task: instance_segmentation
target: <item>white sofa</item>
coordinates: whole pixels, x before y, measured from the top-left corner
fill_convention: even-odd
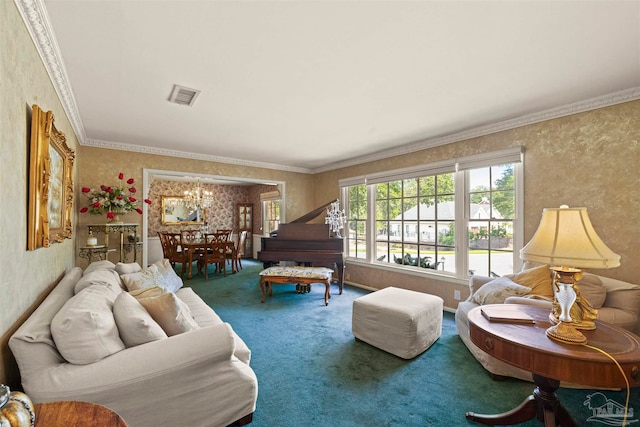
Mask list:
[[[100,308],[87,309],[87,322],[99,325],[94,332],[73,332],[75,318],[63,318],[75,298],[93,298],[97,295],[107,295],[105,305],[113,310],[115,299],[124,289],[115,289],[112,282],[123,282],[109,265],[101,262],[104,269],[93,264],[92,272],[87,274],[77,267],[70,270],[36,310],[12,336],[9,343],[18,365],[24,390],[35,403],[65,400],[78,400],[98,403],[116,411],[130,427],[243,425],[251,422],[257,399],[257,378],[249,365],[251,352],[239,336],[189,288],[175,289],[183,284],[181,280],[169,297],[182,312],[191,314],[183,326],[191,330],[181,333],[174,331],[166,335],[152,320],[141,318],[127,319],[129,331],[123,331],[123,317],[129,311],[120,314],[116,325],[114,313],[100,313]],[[131,340],[139,339],[151,330],[160,335],[151,341],[131,346]],[[74,335],[82,341],[74,343]],[[122,300],[131,300],[126,294]],[[79,351],[72,350],[77,343]],[[82,318],[85,314],[81,313],[75,317]],[[133,330],[139,326],[145,330]]]
[[[621,327],[635,333],[640,333],[640,286],[617,280],[586,273],[581,288],[583,293],[598,311],[598,319]],[[470,295],[467,300],[459,303],[455,316],[458,333],[463,342],[477,360],[489,373],[493,378],[510,377],[531,381],[531,373],[505,363],[491,356],[478,347],[471,341],[469,333],[468,314],[470,310],[480,305],[473,295],[489,283],[496,284],[495,278],[480,276],[472,276],[469,283],[470,289]],[[551,281],[541,280],[540,274],[547,266],[540,266],[526,271],[532,271],[534,278],[526,277],[522,280],[516,275],[510,275],[514,282],[532,288],[531,292],[519,293],[517,288],[501,292],[497,291],[492,294],[493,300],[489,298],[488,303],[516,303],[533,304],[545,307],[551,311],[551,302],[544,299],[550,295],[542,289],[550,285]],[[580,387],[574,384],[561,384],[566,387]],[[546,293],[541,299],[538,295]],[[521,271],[520,278],[526,273]]]

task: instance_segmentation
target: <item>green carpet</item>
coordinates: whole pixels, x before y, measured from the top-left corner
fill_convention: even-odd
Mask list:
[[[213,308],[223,320],[229,322],[252,351],[251,365],[257,375],[259,387],[257,406],[252,427],[323,426],[463,426],[476,425],[465,420],[465,412],[499,413],[513,408],[532,392],[534,384],[513,379],[493,381],[465,347],[457,334],[453,314],[444,312],[442,336],[430,349],[413,360],[407,361],[355,340],[351,332],[352,301],[369,292],[346,285],[342,295],[338,295],[337,286],[332,287],[332,297],[328,306],[323,303],[324,285],[314,284],[309,294],[295,293],[295,285],[275,285],[273,295],[262,305],[258,281],[262,264],[252,260],[243,260],[244,269],[225,278],[218,274],[211,275],[206,281],[200,276],[185,282]],[[596,390],[559,389],[558,395],[579,426],[602,425],[602,422],[587,420],[593,413],[583,402]],[[627,392],[604,391],[606,398],[623,404]],[[631,395],[630,406],[640,412],[640,389],[634,389]],[[538,426],[537,421],[531,421],[521,426]],[[638,414],[631,421],[638,422]]]

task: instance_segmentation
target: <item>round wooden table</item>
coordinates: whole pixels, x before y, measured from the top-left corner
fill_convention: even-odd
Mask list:
[[[55,401],[57,402],[40,403],[34,405],[35,419],[35,427],[93,427],[98,426],[121,427],[127,427],[126,422],[115,412],[103,406],[94,403],[77,401]]]
[[[516,408],[503,414],[485,415],[469,412],[465,415],[469,420],[488,425],[509,425],[521,423],[536,417],[547,426],[578,426],[560,403],[555,393],[561,381],[592,387],[611,388],[626,388],[625,375],[631,387],[640,386],[640,337],[621,328],[596,320],[596,330],[583,332],[587,339],[587,345],[603,350],[615,358],[624,372],[624,376],[610,358],[598,351],[583,345],[573,345],[557,342],[547,337],[545,331],[550,325],[548,309],[532,306],[516,304],[512,307],[524,311],[534,319],[534,324],[491,322],[482,315],[482,307],[473,308],[468,315],[471,341],[479,348],[502,361],[530,372],[536,385],[535,391]]]

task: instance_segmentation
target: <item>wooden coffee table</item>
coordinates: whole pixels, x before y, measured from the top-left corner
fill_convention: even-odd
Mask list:
[[[94,403],[78,401],[55,401],[57,402],[40,403],[34,405],[35,419],[35,427],[93,427],[98,426],[121,427],[127,427],[126,422],[115,412],[103,406]]]
[[[474,344],[487,353],[506,363],[531,372],[536,387],[532,395],[528,397],[516,408],[503,414],[485,415],[467,412],[466,416],[468,420],[487,425],[512,425],[536,418],[547,426],[578,426],[559,401],[555,392],[561,381],[592,387],[611,388],[626,388],[627,384],[623,375],[611,359],[598,351],[585,346],[559,343],[548,338],[544,332],[551,324],[548,317],[550,310],[534,306],[516,305],[534,318],[535,324],[500,323],[488,321],[481,313],[481,307],[474,308],[469,313],[470,338]],[[588,345],[602,349],[614,357],[621,367],[631,387],[640,386],[640,337],[621,328],[596,320],[596,329],[592,331],[582,331],[586,337]]]

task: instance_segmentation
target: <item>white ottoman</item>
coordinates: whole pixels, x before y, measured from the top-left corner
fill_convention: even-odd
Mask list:
[[[437,296],[393,287],[388,287],[356,299],[353,303],[352,326],[353,335],[358,339],[392,354],[405,359],[411,359],[428,349],[441,335],[442,325],[443,299]]]

